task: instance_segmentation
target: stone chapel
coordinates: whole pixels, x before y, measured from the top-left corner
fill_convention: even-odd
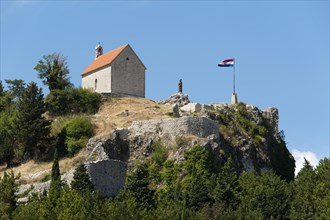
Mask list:
[[[82,87],[87,88],[99,93],[104,93],[120,95],[125,95],[141,97],[145,97],[145,74],[146,68],[129,44],[124,45],[109,52],[103,54],[103,48],[99,43],[95,48],[95,60],[81,73],[82,79]]]

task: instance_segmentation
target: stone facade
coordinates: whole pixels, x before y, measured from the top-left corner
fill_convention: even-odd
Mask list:
[[[95,63],[100,65],[95,65],[95,69],[90,70],[82,74],[82,87],[87,88],[99,93],[112,93],[116,94],[129,95],[139,97],[145,97],[145,72],[146,68],[130,46],[131,45],[125,45],[119,53],[112,56],[113,51],[112,51],[97,58],[91,65],[91,66]],[[105,59],[108,55],[109,59]]]
[[[112,63],[111,80],[111,92],[114,93],[131,95],[141,97],[145,97],[145,71],[146,69],[140,60],[134,52],[130,46],[127,46]]]
[[[111,88],[112,83],[111,70],[111,66],[107,66],[102,69],[88,74],[88,75],[83,76],[82,81],[82,88],[87,88],[99,93],[108,93],[112,91],[112,86]]]

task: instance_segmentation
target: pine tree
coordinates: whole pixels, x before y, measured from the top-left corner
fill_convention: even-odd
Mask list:
[[[324,159],[320,160],[319,164],[316,168],[315,171],[317,178],[317,184],[314,190],[314,194],[316,199],[315,202],[316,211],[315,216],[318,219],[328,219],[326,218],[330,216],[330,159],[325,157]]]
[[[17,205],[16,206],[17,201],[17,197],[16,192],[18,188],[17,180],[18,180],[20,175],[16,176],[14,174],[12,170],[9,174],[5,172],[4,171],[4,175],[2,179],[0,177],[0,216],[4,217],[5,220],[6,215],[11,220],[11,216]]]
[[[8,85],[8,88],[11,95],[16,99],[20,98],[24,91],[26,89],[24,80],[19,79],[15,79],[13,80],[5,80]]]
[[[186,174],[182,181],[182,185],[184,197],[186,200],[186,204],[188,208],[198,209],[203,207],[207,202],[211,202],[211,199],[209,195],[210,191],[210,185],[209,176],[210,178],[209,169],[210,166],[209,161],[209,155],[205,148],[199,145],[194,145],[192,148],[184,153],[185,160],[183,164]]]
[[[43,100],[43,96],[42,89],[37,87],[36,83],[31,82],[24,91],[19,99],[17,108],[18,112],[17,118],[15,122],[16,127],[19,151],[23,154],[27,153],[31,156],[32,155],[35,157],[39,156],[42,151],[48,143],[50,130],[50,122],[42,116],[45,111],[45,106]]]
[[[72,189],[76,189],[78,191],[83,192],[87,190],[91,191],[95,188],[94,187],[90,179],[90,176],[88,175],[86,167],[84,163],[81,163],[76,169],[74,173],[73,180],[71,184]]]
[[[299,172],[294,183],[294,198],[292,204],[291,214],[291,218],[296,219],[310,219],[314,218],[314,215],[316,211],[315,200],[314,190],[317,184],[317,177],[315,172],[309,161],[305,160],[303,167]]]
[[[212,194],[215,202],[222,204],[227,208],[231,208],[236,209],[237,206],[239,201],[239,197],[240,189],[238,180],[238,176],[235,169],[233,161],[231,156],[230,156],[227,161],[221,169],[218,175],[217,176],[216,185]]]
[[[275,174],[272,170],[271,172],[262,172],[261,175],[256,174],[256,172],[242,173],[239,178],[240,187],[242,189],[240,198],[241,202],[238,208],[239,212],[244,219],[244,215],[250,215],[255,216],[256,215],[262,214],[262,219],[288,219],[289,215],[291,198],[291,193],[289,190],[288,183]]]
[[[146,163],[140,164],[137,168],[127,179],[125,187],[126,194],[129,195],[133,196],[142,209],[149,209],[153,207],[154,205],[154,201],[153,197],[154,193],[154,190],[150,189],[149,186],[149,180],[148,167]]]

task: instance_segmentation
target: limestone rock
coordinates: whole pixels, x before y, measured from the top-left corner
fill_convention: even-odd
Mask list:
[[[187,94],[180,93],[176,93],[172,95],[167,99],[163,101],[160,101],[161,104],[165,104],[167,103],[172,104],[176,104],[180,107],[181,107],[189,103],[190,103],[190,101]]]
[[[202,105],[198,103],[189,103],[185,105],[180,108],[181,111],[188,112],[200,112],[202,109]]]
[[[86,146],[86,149],[88,153],[87,161],[89,162],[93,161],[106,160],[111,159],[116,160],[127,161],[129,157],[129,146],[127,142],[123,139],[120,137],[124,135],[123,134],[115,132],[114,133],[110,138],[92,137],[88,142]],[[120,132],[125,133],[123,130]]]
[[[217,122],[205,117],[180,117],[182,118],[172,119],[151,120],[141,121],[134,121],[129,128],[130,134],[132,136],[142,136],[155,135],[161,138],[165,138],[167,139],[174,140],[177,136],[182,135],[193,135],[202,138],[208,137],[210,135],[214,135],[219,139],[219,131]]]

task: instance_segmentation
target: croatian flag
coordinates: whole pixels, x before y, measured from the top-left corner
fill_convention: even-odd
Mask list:
[[[226,59],[228,60],[224,60],[217,65],[220,67],[230,67],[234,66],[235,59]]]

